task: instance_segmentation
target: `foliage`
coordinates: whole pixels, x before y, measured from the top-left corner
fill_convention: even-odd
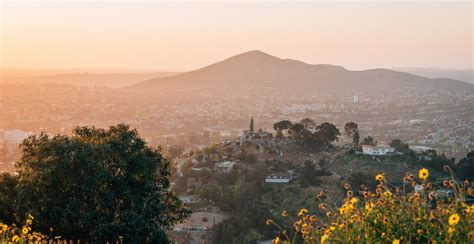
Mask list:
[[[24,216],[15,215],[18,213],[19,200],[17,186],[18,188],[19,178],[20,177],[12,175],[8,173],[3,173],[0,177],[0,220],[6,223],[14,223],[18,219]]]
[[[249,233],[268,233],[270,229],[262,224],[270,214],[267,206],[262,200],[262,195],[267,191],[263,179],[267,173],[266,165],[262,163],[258,163],[253,165],[247,165],[248,170],[244,170],[240,173],[238,181],[233,185],[220,185],[212,183],[207,185],[204,195],[207,195],[223,211],[229,214],[228,218],[215,227],[213,241],[216,243],[245,243],[248,238],[250,238]]]
[[[403,143],[400,139],[393,139],[389,144],[389,146],[394,147],[396,151],[401,152],[407,152],[409,149],[409,145],[407,143]]]
[[[305,118],[301,120],[300,123],[303,124],[304,128],[310,130],[311,130],[315,129],[316,125],[316,124],[312,119],[308,118]]]
[[[285,130],[289,129],[292,125],[291,121],[287,120],[283,120],[278,122],[273,125],[274,130]]]
[[[444,181],[442,186],[429,181],[429,173],[427,169],[421,169],[418,173],[418,180],[413,174],[407,173],[403,180],[403,186],[395,187],[385,182],[385,174],[379,174],[374,178],[378,184],[374,193],[366,189],[361,189],[362,197],[355,197],[350,185],[345,185],[346,196],[341,205],[336,206],[323,191],[317,197],[320,201],[318,208],[324,213],[323,217],[319,217],[305,209],[301,209],[298,213],[293,226],[297,233],[291,239],[285,230],[272,220],[267,220],[267,224],[276,226],[281,233],[274,239],[273,243],[293,243],[298,235],[310,243],[341,242],[356,243],[472,243],[474,239],[474,206],[466,204],[467,199],[474,196],[474,190],[468,181],[459,184],[455,181],[450,167],[446,165],[445,170],[451,173],[451,180]],[[409,186],[421,186],[420,191],[408,190]],[[283,216],[289,213],[283,212]]]
[[[43,233],[53,227],[58,234],[67,238],[96,241],[115,240],[120,236],[124,236],[124,241],[155,242],[167,242],[164,230],[179,222],[188,216],[189,212],[169,188],[169,164],[159,150],[150,149],[134,130],[130,130],[127,125],[122,124],[112,127],[108,130],[91,127],[77,127],[71,136],[59,135],[51,137],[45,134],[35,135],[25,140],[22,145],[23,155],[17,164],[19,175],[19,181],[16,188],[18,196],[19,206],[16,212],[29,212],[39,219],[34,226]],[[0,202],[14,202],[3,194]],[[12,216],[19,221],[18,216]]]
[[[310,161],[305,161],[304,164],[304,166],[300,168],[300,179],[301,183],[304,187],[311,186],[315,186],[320,184],[321,183],[319,179],[315,177],[318,172],[317,171],[315,168],[314,164]]]
[[[0,243],[22,243],[20,244],[29,243],[41,243],[43,240],[52,239],[52,238],[35,231],[32,231],[31,225],[32,225],[34,218],[33,216],[28,214],[26,218],[24,226],[17,226],[14,224],[9,225],[4,223],[0,223]],[[58,240],[62,237],[56,235],[55,239]]]
[[[375,140],[372,136],[368,136],[364,138],[361,144],[364,145],[370,145],[374,146],[377,145],[377,141],[375,141]]]
[[[360,137],[359,133],[358,126],[355,122],[349,122],[345,124],[344,129],[345,134],[353,140],[353,147],[356,148],[358,147]]]
[[[328,122],[326,122],[317,126],[316,129],[315,136],[319,139],[320,143],[326,146],[337,140],[340,133],[336,126]]]
[[[438,170],[443,170],[444,166],[447,165],[452,168],[456,165],[454,165],[455,160],[454,158],[448,159],[444,153],[443,153],[439,155],[436,150],[431,149],[426,151],[422,152],[420,159],[420,164],[428,166]]]
[[[471,181],[474,180],[474,149],[467,154],[465,158],[461,159],[457,165],[456,170],[457,168],[458,175],[459,173],[461,179],[466,179]]]
[[[295,139],[298,140],[302,138],[302,134],[304,130],[305,131],[304,125],[300,123],[296,123],[292,124],[288,131],[291,136]]]

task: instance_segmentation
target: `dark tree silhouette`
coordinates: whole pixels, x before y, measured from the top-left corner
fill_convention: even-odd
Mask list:
[[[330,145],[333,142],[337,140],[340,133],[336,126],[330,123],[326,122],[325,122],[316,127],[316,131],[315,134],[318,139],[320,143],[326,146]]]
[[[372,136],[368,136],[364,138],[362,142],[362,145],[370,145],[374,146],[377,145],[377,141],[375,141],[375,140]]]
[[[359,135],[358,126],[356,123],[352,122],[349,122],[345,124],[344,129],[345,133],[348,137],[352,138],[353,142],[353,147],[356,148],[358,147],[360,137]]]
[[[55,235],[60,235],[69,239],[77,239],[96,242],[115,241],[119,236],[123,236],[125,242],[154,243],[169,243],[165,230],[186,218],[190,212],[169,188],[169,162],[162,156],[161,151],[150,148],[138,135],[136,130],[130,130],[127,125],[122,124],[108,128],[108,130],[91,127],[77,127],[71,136],[57,135],[53,137],[43,134],[33,136],[25,140],[21,146],[23,153],[18,163],[19,181],[17,186],[19,211],[27,211],[36,217],[35,228],[44,233],[48,233],[51,226],[55,231]]]
[[[305,118],[301,120],[300,123],[303,124],[304,128],[310,130],[314,130],[316,126],[316,124],[312,119],[308,118]]]

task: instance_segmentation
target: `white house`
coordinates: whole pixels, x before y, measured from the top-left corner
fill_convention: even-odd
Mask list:
[[[266,177],[265,180],[266,183],[289,183],[290,179],[291,181],[291,176],[285,176],[271,175]]]
[[[372,155],[386,155],[395,152],[395,149],[389,146],[376,146],[366,145],[362,145],[362,150],[363,154]]]

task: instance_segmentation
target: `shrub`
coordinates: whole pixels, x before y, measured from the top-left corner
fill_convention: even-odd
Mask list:
[[[474,206],[466,204],[466,200],[474,195],[474,190],[468,181],[459,184],[455,181],[450,168],[446,165],[445,170],[451,172],[452,179],[445,181],[439,185],[428,180],[429,174],[428,169],[421,169],[418,174],[418,180],[413,174],[407,173],[403,180],[404,184],[400,187],[394,187],[385,182],[384,174],[379,174],[375,177],[378,184],[374,193],[366,189],[361,189],[361,198],[355,197],[349,184],[345,185],[346,197],[338,207],[334,203],[330,203],[329,197],[322,191],[317,197],[320,202],[318,208],[324,214],[322,218],[317,217],[316,212],[312,213],[305,209],[301,209],[293,221],[294,236],[290,238],[287,231],[271,220],[267,220],[267,224],[273,224],[280,230],[280,234],[272,242],[294,243],[299,237],[310,243],[338,242],[361,243],[410,243],[414,242],[431,243],[472,243],[474,239],[473,223],[474,219]],[[285,217],[289,214],[284,211],[281,216]],[[413,188],[418,190],[406,190]]]
[[[23,226],[16,226],[16,224],[12,224],[9,226],[8,224],[0,223],[0,243],[39,243],[43,241],[48,239],[48,237],[42,234],[32,230],[31,226],[33,222],[34,218],[33,216],[28,214],[27,218]],[[56,237],[57,240],[62,237]]]

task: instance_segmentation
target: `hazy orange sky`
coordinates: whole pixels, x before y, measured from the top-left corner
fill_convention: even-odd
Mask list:
[[[2,1],[1,10],[1,67],[100,70],[124,68],[131,71],[152,70],[156,71],[171,70],[188,70],[200,67],[242,52],[258,49],[279,57],[296,59],[310,63],[330,63],[344,66],[350,69],[363,69],[379,67],[416,67],[473,68],[473,15],[473,7],[471,1],[454,3],[440,2],[391,3],[371,2],[330,2],[282,3],[272,2],[216,3],[118,2],[20,2]]]

